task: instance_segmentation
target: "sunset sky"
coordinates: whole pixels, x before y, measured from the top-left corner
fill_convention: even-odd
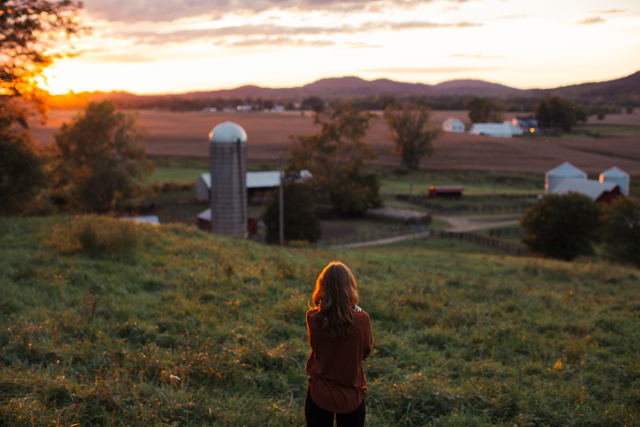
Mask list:
[[[409,82],[436,83],[450,79],[476,78],[522,88],[545,88],[582,82],[608,80],[625,76],[640,70],[640,0],[454,0],[434,1],[394,0],[369,1],[357,0],[86,0],[80,19],[93,29],[91,34],[72,41],[80,56],[59,61],[46,71],[49,91],[56,93],[102,90],[123,90],[136,93],[172,93],[237,87],[246,84],[274,87],[299,86],[321,78],[353,75],[368,79],[385,78]]]

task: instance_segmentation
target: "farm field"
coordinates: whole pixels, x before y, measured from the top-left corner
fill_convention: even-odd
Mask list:
[[[123,225],[134,227],[137,244],[129,240],[121,253],[69,252],[70,246],[52,236],[78,236],[66,226],[71,217],[7,218],[0,223],[0,280],[2,329],[0,333],[0,419],[3,425],[59,425],[302,426],[306,378],[303,368],[309,353],[304,316],[317,274],[326,263],[339,258],[351,267],[359,283],[360,305],[371,315],[375,348],[365,367],[369,388],[367,398],[367,426],[435,425],[446,426],[581,425],[638,425],[640,409],[640,316],[640,275],[638,270],[585,258],[571,263],[530,258],[514,258],[452,240],[426,239],[379,248],[332,251],[277,248],[205,234],[192,227],[135,225],[104,219],[100,229],[116,241]]]
[[[636,177],[640,175],[640,134],[633,129],[640,128],[640,113],[609,115],[601,121],[590,118],[588,129],[603,126],[602,136],[598,138],[580,134],[573,134],[568,137],[545,137],[498,138],[463,134],[445,134],[435,142],[436,155],[421,162],[422,169],[437,171],[446,170],[529,172],[536,173],[544,172],[567,160],[590,174],[595,175],[613,166],[617,166]],[[253,161],[272,161],[276,159],[279,151],[287,151],[290,146],[290,135],[314,133],[312,118],[297,113],[216,113],[194,112],[184,113],[144,110],[139,112],[139,122],[148,132],[148,154],[154,156],[206,158],[208,154],[207,135],[215,125],[225,121],[233,121],[243,126],[249,135],[248,158]],[[376,164],[384,166],[396,166],[399,160],[390,153],[393,147],[392,143],[387,137],[388,129],[381,118],[372,126],[366,141],[380,154]],[[32,123],[35,138],[43,144],[52,143],[55,131],[79,112],[68,110],[52,110],[47,124]],[[446,117],[457,117],[468,123],[465,111],[434,111],[431,120],[433,124],[440,124]],[[624,131],[616,131],[620,126],[625,127]],[[515,116],[512,112],[507,118]]]

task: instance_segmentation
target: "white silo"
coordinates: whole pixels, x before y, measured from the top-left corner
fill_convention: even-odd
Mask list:
[[[548,193],[552,192],[558,184],[564,180],[569,178],[574,179],[587,179],[587,174],[583,171],[574,166],[568,162],[564,162],[564,163],[553,169],[547,172],[545,176],[545,192]]]
[[[216,126],[209,135],[210,139],[211,205],[211,229],[213,233],[242,238],[247,230],[247,204],[246,175],[246,151],[247,135],[244,129],[236,123],[226,122]]]
[[[599,182],[611,182],[616,184],[620,187],[621,193],[628,197],[628,193],[629,195],[630,176],[629,174],[614,166],[613,168],[601,173],[599,177]]]

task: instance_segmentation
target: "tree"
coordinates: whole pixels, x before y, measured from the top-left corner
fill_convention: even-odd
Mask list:
[[[77,210],[93,212],[105,212],[115,208],[123,203],[135,201],[140,195],[142,182],[153,170],[153,164],[145,158],[145,148],[138,144],[145,136],[135,125],[135,117],[118,112],[111,101],[106,100],[101,102],[93,102],[88,105],[83,115],[78,116],[72,123],[63,125],[59,133],[55,135],[56,144],[52,147],[50,174],[51,185],[56,203],[70,210]]]
[[[34,112],[42,116],[46,111],[44,99],[46,92],[38,87],[37,78],[41,76],[44,69],[64,53],[51,51],[50,43],[62,33],[74,34],[81,30],[74,13],[82,6],[79,2],[67,0],[55,2],[40,0],[1,0],[0,5],[0,193],[0,210],[6,212],[14,212],[35,194],[44,181],[39,155],[28,131],[28,118]]]
[[[623,197],[619,197],[604,209],[602,220],[602,238],[605,245],[606,256],[611,260],[632,263],[640,267],[640,205],[629,198]]]
[[[585,109],[579,103],[575,103],[557,95],[548,95],[539,102],[535,108],[535,116],[540,126],[544,128],[555,129],[559,129],[565,132],[570,132],[572,128],[579,121],[586,121],[588,117]]]
[[[504,112],[507,106],[503,103],[491,98],[475,97],[466,101],[465,105],[468,111],[470,120],[474,123],[501,123],[504,119]]]
[[[284,224],[284,237],[286,241],[297,240],[305,240],[311,243],[317,242],[321,237],[322,231],[321,224],[316,215],[315,195],[313,189],[309,184],[296,182],[299,177],[297,174],[288,174],[283,184]],[[263,218],[266,228],[266,240],[270,243],[275,243],[279,241],[279,195],[275,191],[267,206]]]
[[[317,113],[320,112],[324,111],[324,102],[320,98],[313,96],[308,98],[307,98],[302,101],[301,108],[303,110],[311,110]]]
[[[571,260],[580,255],[588,255],[593,254],[592,243],[596,241],[598,237],[600,208],[589,197],[579,193],[572,192],[564,195],[550,194],[545,195],[538,204],[528,209],[521,219],[520,223],[526,234],[523,242],[531,252],[545,256],[567,260]]]
[[[429,127],[428,122],[431,113],[429,108],[425,106],[418,106],[408,103],[404,103],[400,112],[393,105],[386,108],[384,116],[390,133],[389,136],[395,143],[393,154],[401,156],[401,165],[411,169],[418,169],[421,160],[426,156],[432,156],[434,151],[432,145],[432,141],[440,134],[440,130]]]
[[[314,124],[322,128],[315,134],[294,136],[290,159],[287,166],[288,170],[297,171],[307,169],[313,174],[313,185],[319,198],[330,202],[334,211],[342,214],[353,215],[361,214],[367,208],[380,206],[382,201],[378,193],[380,185],[377,176],[369,172],[367,163],[378,157],[374,150],[364,143],[364,138],[374,116],[371,112],[358,110],[348,103],[341,103],[333,110],[322,113],[316,113]]]

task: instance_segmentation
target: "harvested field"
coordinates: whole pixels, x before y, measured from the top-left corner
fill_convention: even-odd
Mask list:
[[[598,138],[575,136],[570,138],[546,137],[499,138],[462,134],[445,134],[435,142],[436,155],[422,162],[422,167],[431,170],[466,170],[522,172],[544,172],[567,160],[590,174],[595,175],[613,166],[617,166],[635,177],[640,177],[640,134],[628,132],[608,135]],[[248,154],[249,160],[274,160],[279,151],[287,151],[291,144],[290,135],[314,133],[312,118],[297,113],[227,113],[140,111],[138,122],[148,130],[148,155],[158,156],[208,157],[207,135],[215,125],[225,121],[233,121],[244,127],[249,136]],[[379,119],[372,127],[366,140],[379,154],[378,165],[398,166],[398,158],[390,154],[394,144],[387,138],[387,130],[383,120]],[[46,125],[33,124],[33,134],[43,145],[53,142],[53,134],[64,123],[76,115],[77,111],[53,110]],[[640,114],[608,115],[604,121],[590,120],[590,125],[640,126]],[[431,123],[438,124],[448,117],[457,117],[469,124],[466,111],[433,111]],[[507,118],[515,116],[512,112]]]

